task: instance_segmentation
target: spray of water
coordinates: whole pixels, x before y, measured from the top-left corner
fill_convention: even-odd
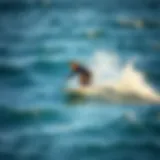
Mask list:
[[[119,57],[113,53],[106,54],[108,53],[104,52],[98,52],[91,58],[89,67],[93,73],[93,84],[89,87],[82,88],[76,89],[76,91],[84,94],[91,95],[98,95],[105,98],[115,100],[113,101],[121,99],[125,100],[134,99],[140,99],[144,101],[146,101],[160,103],[160,96],[146,81],[143,74],[135,69],[134,64],[134,60],[131,60],[125,64],[121,62]]]

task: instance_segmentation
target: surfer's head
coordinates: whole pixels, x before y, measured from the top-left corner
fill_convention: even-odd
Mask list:
[[[71,63],[70,61],[70,65],[72,69],[73,70],[77,70],[79,66],[79,63],[77,62],[72,61]]]

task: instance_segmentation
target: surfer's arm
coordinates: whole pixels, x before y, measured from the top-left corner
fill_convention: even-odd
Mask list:
[[[75,72],[71,72],[68,76],[68,79],[74,76],[75,74]]]
[[[70,78],[76,75],[77,74],[81,74],[82,73],[82,69],[80,68],[76,69],[78,70],[73,71],[69,74],[68,78]]]

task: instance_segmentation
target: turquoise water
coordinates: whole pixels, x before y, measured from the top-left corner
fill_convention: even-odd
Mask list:
[[[32,159],[53,160],[69,160],[73,159],[88,160],[128,160],[157,160],[160,156],[159,152],[160,148],[160,114],[159,103],[155,103],[154,96],[154,91],[158,97],[160,89],[160,73],[159,69],[160,63],[160,22],[159,18],[160,14],[160,4],[158,0],[136,0],[138,1],[116,0],[110,1],[82,0],[72,1],[74,0],[22,1],[17,0],[13,2],[5,1],[0,3],[0,89],[0,160],[28,160]],[[127,75],[123,80],[127,86],[119,91],[126,91],[126,89],[136,87],[136,96],[141,91],[144,98],[140,103],[136,101],[132,101],[132,96],[117,101],[117,97],[112,97],[112,101],[105,99],[69,96],[65,91],[66,87],[73,85],[72,82],[68,82],[66,78],[70,70],[68,64],[72,60],[77,60],[90,67],[104,78],[109,79],[113,82],[123,75]],[[128,72],[125,69],[127,64],[134,60],[133,70]],[[145,92],[148,87],[152,89],[148,94]],[[138,75],[143,76],[143,81],[139,80]],[[100,85],[100,79],[96,81]],[[113,84],[118,84],[117,81]],[[149,99],[153,100],[148,102]]]

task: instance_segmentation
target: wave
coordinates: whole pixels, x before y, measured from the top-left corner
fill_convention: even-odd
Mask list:
[[[0,2],[0,6],[1,12],[4,11],[8,11],[19,10],[30,9],[30,7],[32,7],[43,6],[51,3],[50,0],[46,1],[42,0],[41,1],[35,0],[13,0],[15,1],[9,0],[4,0]]]
[[[119,17],[121,18],[117,18],[116,23],[122,27],[135,28],[150,28],[148,29],[155,28],[153,29],[158,28],[160,27],[160,23],[159,22],[157,18],[157,20],[145,19],[129,18],[125,18]]]
[[[35,109],[37,108],[25,110],[17,109],[13,109],[5,107],[1,107],[0,109],[1,115],[0,119],[1,129],[4,125],[4,128],[9,125],[10,126],[14,125],[27,124],[31,124],[36,123],[41,121],[46,122],[47,120],[47,122],[51,121],[54,122],[58,120],[62,121],[64,117],[62,117],[60,112],[56,110],[46,109]]]
[[[42,68],[46,69],[47,67],[47,69],[51,67],[52,68],[54,67],[56,60],[54,60],[54,57],[50,56],[47,57],[47,56],[40,58],[37,56],[33,56],[25,57],[25,56],[21,58],[19,57],[13,57],[6,59],[8,58],[2,58],[0,61],[0,73],[4,74],[5,73],[9,74],[16,73],[25,73],[26,71],[31,69],[32,68]]]
[[[119,57],[112,53],[113,54],[108,54],[104,52],[98,52],[98,53],[94,55],[90,62],[95,65],[93,65],[89,66],[93,73],[93,83],[91,86],[87,87],[79,87],[75,85],[73,87],[71,83],[69,86],[69,93],[74,94],[79,94],[83,95],[94,96],[102,98],[104,98],[110,101],[131,102],[135,102],[139,101],[147,103],[151,102],[152,103],[160,103],[160,96],[158,92],[150,85],[148,83],[144,77],[143,73],[135,69],[134,64],[135,60],[132,59],[128,62],[124,64],[121,62]]]

